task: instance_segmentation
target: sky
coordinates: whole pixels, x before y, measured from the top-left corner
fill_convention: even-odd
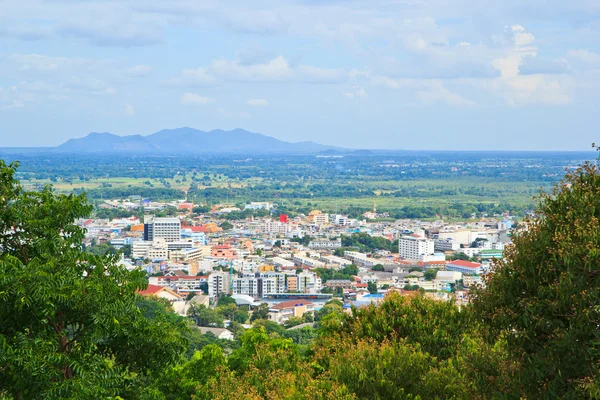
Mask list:
[[[600,111],[600,0],[226,0],[0,0],[0,146],[53,146],[91,132],[109,132],[121,135],[148,134],[163,129],[187,126],[203,130],[242,128],[292,142],[309,140],[349,148],[459,150],[589,150],[592,142],[599,142],[597,122]]]

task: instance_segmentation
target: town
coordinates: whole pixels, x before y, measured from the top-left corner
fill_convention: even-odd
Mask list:
[[[87,230],[85,245],[92,252],[94,248],[119,250],[124,254],[121,263],[131,270],[141,267],[148,273],[149,286],[142,294],[168,299],[177,313],[188,316],[191,304],[214,308],[221,298],[230,295],[237,305],[251,311],[262,304],[268,304],[268,320],[288,326],[313,321],[314,314],[333,298],[342,301],[345,312],[371,304],[378,305],[390,291],[407,296],[420,292],[433,299],[442,301],[453,300],[459,305],[468,302],[469,288],[484,284],[482,277],[493,268],[493,260],[502,258],[504,247],[511,243],[511,229],[516,226],[516,220],[507,213],[475,221],[447,223],[443,221],[398,220],[391,222],[372,222],[388,215],[377,213],[376,205],[359,220],[338,214],[327,214],[317,210],[290,218],[285,214],[280,214],[273,202],[250,202],[243,207],[247,210],[263,210],[266,216],[229,222],[222,217],[227,213],[243,211],[231,204],[219,204],[211,207],[209,212],[196,213],[197,206],[183,200],[171,202],[155,202],[137,197],[132,199],[110,200],[99,203],[98,208],[136,211],[144,208],[143,220],[134,215],[128,218],[78,220],[78,224]],[[168,208],[177,211],[171,217],[154,216]]]

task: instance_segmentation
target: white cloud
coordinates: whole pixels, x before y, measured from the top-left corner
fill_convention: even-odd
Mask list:
[[[124,111],[125,115],[132,117],[136,115],[136,111],[134,107],[130,104],[126,104],[124,107]]]
[[[152,67],[148,65],[139,64],[141,65],[136,65],[131,67],[127,69],[127,75],[133,77],[147,77],[152,71]]]
[[[254,82],[259,82],[282,81],[288,80],[294,77],[295,73],[286,59],[282,56],[278,56],[265,63],[248,65],[241,65],[239,61],[217,60],[212,62],[209,68],[212,74],[217,75],[224,79],[233,81]]]
[[[365,97],[367,96],[367,94],[363,88],[359,86],[354,86],[351,90],[347,91],[344,91],[342,94],[346,97],[350,99]]]
[[[267,107],[269,104],[267,100],[266,99],[256,98],[251,98],[246,101],[246,102],[249,106],[258,107]]]
[[[180,75],[169,79],[165,82],[172,85],[187,86],[212,86],[220,82],[293,82],[316,83],[340,83],[349,79],[349,73],[341,68],[334,69],[305,65],[293,65],[284,57],[280,55],[267,61],[251,64],[244,63],[240,60],[229,60],[221,59],[213,61],[207,66],[194,69],[184,69]]]
[[[439,102],[455,107],[462,107],[475,106],[474,102],[465,99],[459,95],[448,90],[441,81],[435,81],[430,84],[429,90],[422,90],[417,92],[418,97],[427,104],[433,104]]]
[[[181,96],[180,100],[180,104],[185,105],[205,105],[211,103],[213,100],[207,97],[202,96],[194,93],[186,92]]]
[[[512,106],[517,106],[523,104],[537,104],[560,105],[571,103],[570,90],[570,83],[568,78],[559,75],[555,76],[539,73],[523,75],[520,69],[527,59],[536,58],[538,50],[534,43],[535,39],[534,35],[530,33],[521,25],[512,25],[505,28],[506,38],[511,45],[507,47],[503,56],[493,60],[492,64],[495,69],[499,71],[501,76],[489,82],[483,82],[485,86],[502,95],[506,103]]]

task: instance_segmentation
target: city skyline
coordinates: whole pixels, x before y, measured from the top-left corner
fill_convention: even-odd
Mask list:
[[[0,110],[2,146],[54,146],[94,131],[121,135],[146,134],[165,128],[188,126],[203,130],[243,128],[289,142],[312,141],[327,145],[366,149],[490,150],[589,150],[591,142],[597,142],[593,131],[600,66],[600,4],[584,0],[566,3],[536,0],[523,5],[515,1],[502,2],[433,1],[256,1],[249,7],[244,2],[134,1],[8,1],[0,12]]]

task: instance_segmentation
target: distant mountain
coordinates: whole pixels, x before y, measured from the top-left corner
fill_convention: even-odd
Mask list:
[[[120,136],[109,133],[91,133],[85,137],[77,139],[71,139],[56,148],[57,151],[66,152],[87,152],[91,153],[114,152],[143,153],[195,153],[218,152],[304,152],[308,153],[342,149],[311,142],[303,142],[293,143],[282,141],[272,137],[239,129],[235,129],[231,131],[217,130],[207,132],[185,127],[176,129],[167,129],[145,136],[140,135]]]

